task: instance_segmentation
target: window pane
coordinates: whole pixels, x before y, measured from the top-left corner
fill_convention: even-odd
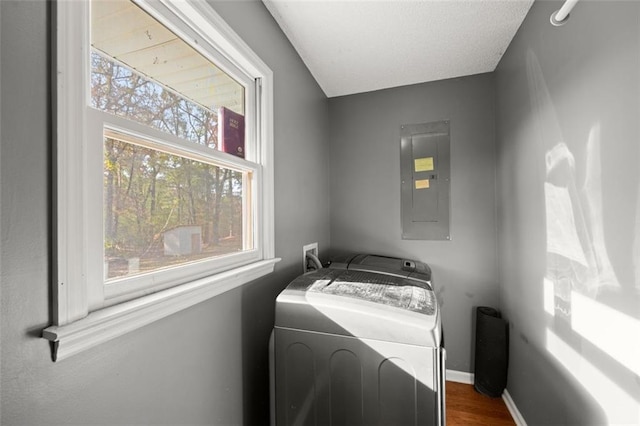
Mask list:
[[[220,149],[218,116],[222,107],[237,119],[242,119],[241,142],[244,148],[245,88],[181,39],[133,3],[126,0],[92,1],[91,105],[95,108],[128,118],[203,145]]]
[[[162,152],[128,142],[113,138],[111,134],[104,139],[104,223],[105,278],[110,279],[152,271],[163,268],[237,252],[243,250],[243,191],[248,191],[242,184],[248,181],[249,174]]]

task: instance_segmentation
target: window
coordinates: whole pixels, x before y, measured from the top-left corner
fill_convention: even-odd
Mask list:
[[[54,286],[54,325],[44,330],[43,336],[54,343],[54,359],[61,359],[271,272],[278,259],[274,258],[273,223],[272,73],[204,1],[94,0],[82,2],[56,2],[56,15],[56,166],[57,280]]]

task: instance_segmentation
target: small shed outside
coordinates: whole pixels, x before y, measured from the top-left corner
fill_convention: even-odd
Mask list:
[[[202,240],[201,236],[202,232],[201,226],[190,225],[188,226],[179,226],[171,229],[164,232],[163,236],[164,246],[164,255],[169,256],[176,256],[196,254],[201,253],[202,249]]]

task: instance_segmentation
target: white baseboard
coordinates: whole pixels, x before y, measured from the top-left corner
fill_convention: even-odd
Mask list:
[[[502,394],[502,398],[513,419],[517,426],[527,426],[526,422],[510,395],[506,388]],[[446,380],[454,382],[474,385],[474,377],[473,373],[464,372],[453,370],[446,370]]]
[[[517,426],[527,426],[526,422],[516,406],[507,389],[505,389],[503,393],[502,398],[505,404],[513,419]]]
[[[474,377],[472,373],[464,372],[453,370],[446,370],[446,380],[459,383],[470,384],[474,384]]]

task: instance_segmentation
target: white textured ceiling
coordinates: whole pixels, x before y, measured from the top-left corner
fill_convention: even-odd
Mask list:
[[[295,48],[327,96],[332,97],[493,71],[530,8],[532,0],[325,0],[262,0]]]

